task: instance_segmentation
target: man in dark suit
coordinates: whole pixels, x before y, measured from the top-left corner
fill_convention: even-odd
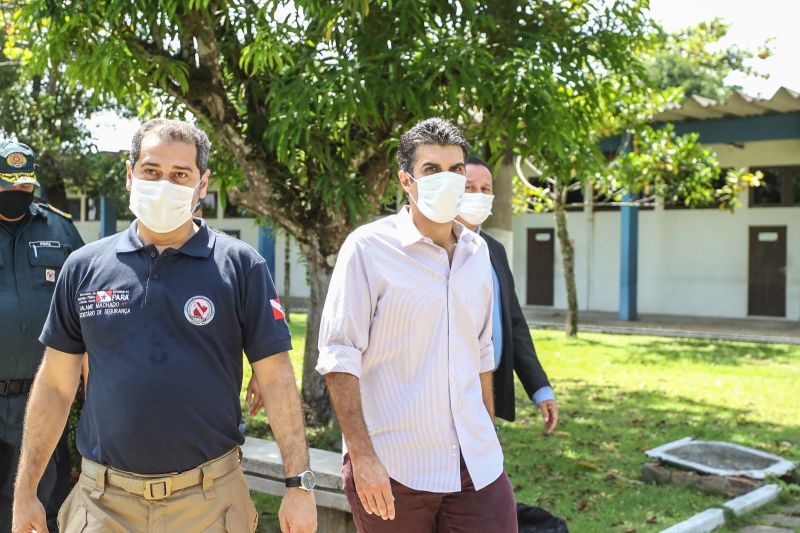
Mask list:
[[[558,423],[558,408],[552,388],[536,354],[528,326],[514,289],[514,282],[505,249],[499,242],[485,233],[480,232],[480,226],[490,214],[493,198],[493,179],[488,164],[472,155],[467,162],[466,170],[467,182],[461,211],[457,220],[473,231],[479,232],[488,246],[492,266],[495,296],[493,314],[493,339],[495,351],[494,390],[495,392],[495,415],[513,422],[515,415],[514,371],[519,378],[528,396],[540,408],[544,420],[546,433],[551,433]]]

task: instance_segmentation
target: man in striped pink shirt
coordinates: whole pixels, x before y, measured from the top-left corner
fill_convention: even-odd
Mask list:
[[[345,487],[357,527],[363,532],[467,532],[517,532],[514,494],[503,468],[503,455],[494,428],[492,384],[494,361],[492,342],[492,277],[487,247],[483,239],[453,220],[458,214],[466,180],[464,176],[468,144],[458,128],[440,118],[421,121],[401,137],[398,149],[399,178],[411,201],[400,212],[357,229],[345,240],[335,267],[323,313],[319,341],[320,356],[317,368],[325,377],[344,436],[345,456],[343,471]]]

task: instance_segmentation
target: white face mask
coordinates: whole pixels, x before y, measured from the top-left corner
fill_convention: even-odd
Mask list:
[[[134,178],[132,181],[130,199],[130,209],[139,220],[149,229],[157,233],[168,233],[175,230],[192,218],[194,194],[202,183],[202,179],[196,188],[192,188],[175,184],[165,180],[146,180]]]
[[[465,193],[463,199],[461,208],[459,214],[461,218],[471,225],[480,225],[486,220],[491,213],[494,197],[494,195],[479,193]]]
[[[409,195],[422,214],[433,222],[444,223],[452,221],[459,213],[466,183],[466,176],[452,172],[445,171],[415,179],[411,176],[418,186],[418,198],[416,199]]]

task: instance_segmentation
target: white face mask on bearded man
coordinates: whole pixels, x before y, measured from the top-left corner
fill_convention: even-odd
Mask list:
[[[165,180],[146,180],[133,178],[131,183],[130,208],[136,217],[149,229],[157,233],[168,233],[175,230],[192,218],[195,207],[194,202],[195,193],[203,183],[202,178],[197,186],[193,188],[175,184]]]

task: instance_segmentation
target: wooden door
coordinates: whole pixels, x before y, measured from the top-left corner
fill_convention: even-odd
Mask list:
[[[748,314],[755,316],[767,316],[784,317],[786,313],[786,298],[787,230],[785,226],[778,227],[749,227],[749,273],[748,296]]]
[[[529,228],[527,236],[527,290],[526,301],[527,305],[553,306],[554,282],[554,230],[543,228]]]

